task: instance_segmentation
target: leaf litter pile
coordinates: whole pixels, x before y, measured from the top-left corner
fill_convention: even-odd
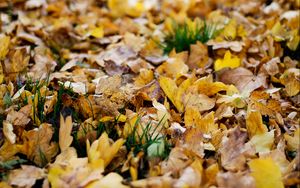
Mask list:
[[[300,183],[300,144],[299,113],[300,95],[299,0],[258,1],[230,0],[74,0],[1,0],[0,5],[0,141],[0,187],[35,187],[52,188],[85,187],[89,188],[106,187],[225,187],[268,188],[297,187]]]

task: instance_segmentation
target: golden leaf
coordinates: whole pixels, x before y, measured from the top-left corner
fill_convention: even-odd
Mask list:
[[[0,35],[0,60],[3,60],[7,54],[9,50],[10,41],[10,37],[5,35]]]
[[[144,3],[139,0],[137,1],[133,1],[136,3],[130,3],[130,1],[128,0],[108,0],[108,6],[111,11],[111,14],[115,17],[120,17],[126,15],[126,14],[133,17],[138,17],[142,14],[145,9],[143,4]]]
[[[267,129],[266,125],[263,124],[261,113],[258,111],[253,111],[249,110],[246,117],[246,127],[250,138],[254,137],[253,136],[258,134],[262,134],[266,133],[268,129]]]
[[[96,38],[102,38],[104,36],[104,32],[103,27],[99,26],[101,27],[97,27],[93,28],[90,32],[90,35]]]
[[[180,103],[176,102],[176,99],[175,99],[178,88],[175,81],[172,79],[167,77],[161,76],[159,79],[159,83],[162,89],[166,95],[176,107],[179,111],[181,111],[183,110],[183,106],[182,103]]]
[[[224,68],[230,67],[231,68],[235,68],[240,66],[241,62],[241,60],[237,57],[232,57],[232,56],[229,50],[227,50],[225,54],[223,59],[217,59],[215,62],[214,67],[215,71],[218,71]]]
[[[251,176],[255,178],[257,188],[284,188],[284,186],[282,182],[282,177],[280,169],[278,165],[270,158],[265,158],[267,159],[254,159],[249,162],[249,166],[251,171]]]
[[[187,73],[189,69],[187,65],[185,63],[187,59],[187,52],[176,53],[175,51],[172,51],[169,58],[161,65],[157,68],[157,71],[162,74],[165,73],[166,76],[174,78],[180,77],[182,75]]]
[[[197,83],[194,83],[198,86],[198,90],[199,92],[208,96],[212,96],[221,91],[227,90],[228,86],[221,82],[213,82],[213,80],[212,76],[207,76],[209,77],[205,77],[198,80]]]
[[[225,38],[226,39],[231,40],[235,40],[237,33],[237,24],[236,20],[232,19],[233,20],[230,20],[228,24],[225,27],[222,33]]]
[[[90,145],[89,140],[87,140],[87,150],[89,162],[93,163],[94,162],[98,162],[96,161],[103,160],[104,162],[104,166],[106,167],[116,155],[120,148],[124,143],[125,142],[122,138],[118,139],[115,143],[111,144],[110,143],[109,138],[106,132],[104,132],[99,139],[95,141]]]
[[[59,144],[61,151],[62,152],[66,150],[71,144],[73,140],[73,137],[71,136],[72,126],[72,118],[73,117],[69,116],[65,119],[64,118],[61,114],[60,116],[60,120],[59,137]]]
[[[24,133],[23,140],[24,144],[20,146],[20,152],[24,154],[31,160],[36,164],[39,166],[43,166],[45,165],[57,154],[58,150],[57,144],[53,142],[51,142],[51,139],[53,134],[53,130],[51,126],[51,124],[44,123],[39,126],[38,130],[34,129]]]

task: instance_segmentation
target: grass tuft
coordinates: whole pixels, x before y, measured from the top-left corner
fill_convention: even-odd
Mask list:
[[[173,32],[168,33],[165,38],[164,43],[161,45],[163,49],[165,54],[169,54],[174,48],[178,54],[178,52],[186,51],[190,51],[190,45],[192,44],[196,44],[197,41],[204,43],[205,43],[209,40],[214,38],[219,32],[217,29],[215,24],[208,24],[205,20],[203,25],[202,26],[199,22],[195,22],[195,27],[193,27],[189,26],[187,22],[182,23],[184,24],[179,24],[175,22],[173,22]]]
[[[133,129],[131,133],[127,138],[125,144],[127,150],[133,150],[134,154],[135,155],[141,151],[142,151],[150,157],[154,156],[157,157],[164,158],[168,156],[170,150],[170,146],[167,142],[165,136],[160,135],[161,132],[164,127],[161,125],[163,118],[156,124],[154,126],[151,121],[147,123],[147,124],[143,129],[142,127],[142,132],[141,136],[137,131],[137,128],[139,124],[140,120],[140,118],[138,118],[133,127]],[[153,154],[153,145],[161,148],[154,149],[155,154],[154,152]],[[151,155],[148,150],[150,146],[152,147],[151,151],[152,151]],[[162,128],[156,132],[156,130],[160,127]]]

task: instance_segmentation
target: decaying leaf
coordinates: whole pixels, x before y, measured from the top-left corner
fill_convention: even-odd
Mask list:
[[[21,169],[17,169],[12,171],[9,175],[9,184],[14,186],[23,187],[31,187],[37,182],[35,181],[45,177],[45,173],[43,169],[32,166],[26,165],[21,165]]]

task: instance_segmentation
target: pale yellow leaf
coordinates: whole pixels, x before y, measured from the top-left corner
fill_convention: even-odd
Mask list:
[[[60,122],[59,137],[59,145],[62,152],[66,150],[71,144],[73,140],[73,137],[71,136],[72,126],[72,118],[73,117],[69,116],[65,119],[61,114],[60,118]]]

